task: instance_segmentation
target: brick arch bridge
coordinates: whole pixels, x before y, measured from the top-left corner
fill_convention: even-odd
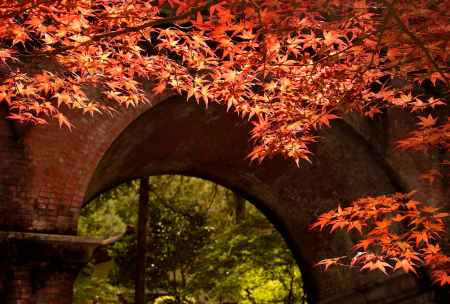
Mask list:
[[[71,303],[73,281],[78,271],[101,242],[74,236],[80,209],[85,203],[100,193],[131,178],[161,174],[182,174],[196,176],[212,180],[238,192],[257,206],[278,228],[294,253],[301,269],[310,303],[438,303],[442,294],[431,288],[429,282],[402,275],[388,278],[376,275],[362,275],[357,272],[334,270],[325,273],[311,266],[322,257],[341,255],[351,246],[351,241],[341,234],[335,237],[308,231],[307,227],[320,212],[336,206],[340,202],[370,194],[376,194],[421,187],[435,205],[443,205],[447,189],[441,184],[428,188],[415,184],[414,175],[431,162],[437,161],[435,155],[428,159],[392,153],[392,143],[413,125],[396,113],[386,115],[383,120],[371,124],[351,118],[337,123],[323,134],[322,143],[316,147],[312,164],[302,164],[300,169],[291,162],[278,158],[264,161],[261,165],[251,164],[245,158],[249,151],[249,124],[217,105],[210,105],[208,110],[173,96],[167,95],[152,99],[150,104],[125,111],[113,117],[103,116],[90,117],[72,113],[71,118],[76,126],[71,132],[53,124],[43,127],[18,126],[5,120],[6,112],[0,112],[0,240],[2,244],[0,270],[0,303]]]

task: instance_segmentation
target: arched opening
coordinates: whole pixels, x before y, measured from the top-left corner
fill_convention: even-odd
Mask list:
[[[300,271],[293,255],[276,228],[259,209],[239,195],[213,182],[186,176],[166,175],[151,177],[150,198],[148,206],[149,215],[145,273],[146,281],[146,291],[148,303],[255,303],[306,303]],[[79,235],[115,239],[110,245],[97,249],[90,264],[81,271],[74,288],[74,303],[132,303],[134,274],[136,269],[136,231],[138,207],[138,183],[131,181],[104,193],[83,207],[78,229]]]
[[[395,191],[391,178],[365,141],[354,130],[344,123],[338,122],[330,129],[323,133],[321,145],[317,146],[312,164],[303,163],[298,169],[293,162],[278,158],[269,159],[260,164],[250,163],[246,157],[250,151],[249,136],[250,125],[233,113],[229,113],[220,105],[210,104],[207,110],[191,103],[186,103],[181,97],[174,97],[156,104],[129,123],[110,143],[106,148],[102,147],[92,174],[86,179],[84,202],[88,202],[99,194],[129,180],[147,176],[166,174],[178,174],[199,177],[218,183],[239,194],[257,206],[282,234],[302,271],[305,289],[310,303],[333,301],[345,302],[347,298],[378,285],[385,278],[363,275],[355,271],[338,270],[325,273],[313,266],[323,257],[340,255],[351,246],[351,240],[343,236],[332,237],[327,235],[311,232],[307,227],[321,212],[334,207],[341,202],[350,201],[358,197]]]

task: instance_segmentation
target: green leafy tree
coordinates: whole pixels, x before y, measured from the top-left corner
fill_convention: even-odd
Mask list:
[[[250,207],[246,219],[240,224],[228,225],[215,232],[210,243],[203,248],[196,261],[195,270],[189,288],[194,292],[207,291],[209,296],[218,301],[224,300],[239,303],[304,303],[305,297],[302,288],[301,276],[297,266],[289,250],[285,245],[283,240],[279,234],[255,208]]]

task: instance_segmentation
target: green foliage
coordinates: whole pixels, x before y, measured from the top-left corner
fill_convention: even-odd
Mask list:
[[[111,283],[106,273],[99,273],[99,269],[109,265],[97,265],[95,268],[93,265],[89,265],[83,269],[83,270],[77,278],[74,289],[74,296],[73,303],[78,304],[110,303],[122,303],[121,300],[129,297],[129,290]]]
[[[84,236],[89,236],[107,238],[119,234],[125,230],[127,225],[134,226],[137,221],[137,213],[136,213],[138,201],[137,183],[131,182],[119,186],[101,195],[86,206],[82,210],[78,226],[78,234]]]
[[[300,273],[290,252],[279,234],[255,208],[249,208],[246,221],[239,225],[230,225],[214,234],[213,241],[203,248],[196,260],[196,270],[190,283],[190,289],[194,292],[198,290],[208,290],[209,295],[217,300],[226,297],[228,301],[233,301],[241,303],[302,303],[304,295],[301,287],[302,283]]]
[[[146,277],[148,298],[157,303],[210,303],[229,302],[246,304],[267,303],[305,303],[300,274],[295,262],[280,235],[258,210],[247,203],[244,220],[237,224],[235,218],[235,197],[232,192],[215,184],[198,179],[179,176],[151,177],[151,185],[149,211],[150,215],[147,244]],[[119,303],[125,299],[132,299],[134,267],[136,252],[136,238],[135,227],[137,220],[137,183],[132,182],[121,186],[101,196],[86,207],[83,211],[79,226],[79,234],[104,237],[110,237],[126,231],[123,237],[109,249],[112,261],[98,265],[90,265],[78,279],[75,291],[75,303],[92,303],[93,299],[98,299],[99,303]]]

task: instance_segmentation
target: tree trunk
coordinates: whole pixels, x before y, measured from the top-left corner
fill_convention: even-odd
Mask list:
[[[239,195],[235,193],[234,192],[235,202],[235,222],[236,224],[240,224],[245,218],[246,208],[245,203],[245,199],[243,198]]]
[[[183,268],[182,267],[180,271],[181,275],[181,283],[183,288],[187,287],[186,286],[186,275]]]
[[[140,178],[139,199],[138,223],[137,238],[137,248],[136,267],[135,290],[135,304],[145,304],[145,273],[146,251],[147,224],[148,220],[149,189],[149,178]]]

